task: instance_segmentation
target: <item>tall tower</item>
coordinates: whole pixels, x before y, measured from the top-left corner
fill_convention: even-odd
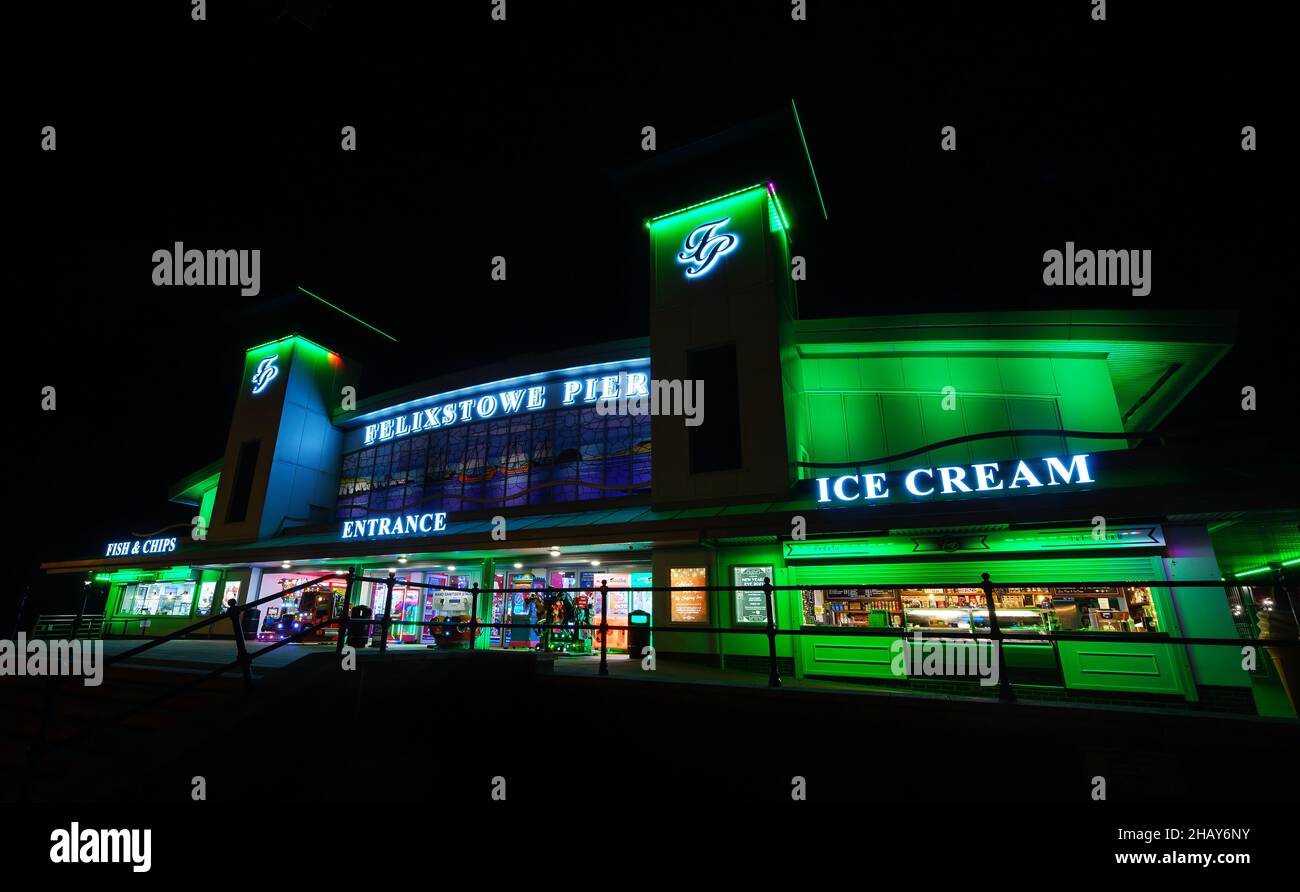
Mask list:
[[[274,536],[287,527],[332,521],[343,434],[331,424],[330,410],[338,405],[345,379],[342,357],[300,336],[293,335],[248,350],[226,448],[208,539],[215,542],[249,541]]]
[[[703,424],[688,428],[680,417],[658,415],[651,420],[654,455],[652,489],[655,506],[669,507],[688,500],[787,498],[793,479],[795,425],[785,423],[786,406],[795,407],[793,324],[795,308],[786,216],[773,183],[762,182],[647,220],[652,255],[651,374],[655,380],[704,381]]]

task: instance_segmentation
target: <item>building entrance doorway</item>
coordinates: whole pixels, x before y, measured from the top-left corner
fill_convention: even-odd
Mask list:
[[[584,624],[597,625],[601,623],[601,582],[606,584],[609,613],[609,650],[626,651],[628,616],[633,609],[652,613],[652,576],[649,563],[622,563],[606,567],[582,562],[533,566],[523,564],[495,575],[494,588],[500,590],[493,595],[493,623],[504,623],[505,627],[492,629],[491,645],[515,649],[532,649],[552,652],[580,654],[599,652],[602,643],[600,631],[576,628]]]

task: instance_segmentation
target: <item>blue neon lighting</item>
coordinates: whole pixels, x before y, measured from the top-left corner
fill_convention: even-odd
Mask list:
[[[278,354],[263,359],[258,365],[252,378],[252,395],[258,395],[280,374],[276,365]]]
[[[683,244],[683,251],[676,256],[679,263],[687,264],[686,274],[687,278],[699,278],[712,269],[718,259],[734,250],[739,245],[739,238],[733,234],[717,231],[731,221],[729,217],[702,224],[690,232],[686,237]]]

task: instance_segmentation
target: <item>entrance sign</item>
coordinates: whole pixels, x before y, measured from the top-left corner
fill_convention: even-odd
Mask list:
[[[446,531],[446,512],[418,514],[343,521],[340,538],[347,539],[375,538],[400,535],[411,536],[426,535]]]
[[[991,462],[952,466],[815,478],[815,484],[818,504],[884,501],[895,497],[923,499],[981,492],[1028,490],[1060,486],[1074,487],[1095,482],[1088,466],[1089,454],[1079,454],[1065,459],[1050,457],[1029,461]]]

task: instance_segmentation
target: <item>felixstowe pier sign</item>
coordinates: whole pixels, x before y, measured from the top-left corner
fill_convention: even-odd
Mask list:
[[[902,499],[921,500],[976,493],[1015,492],[1062,486],[1073,488],[1095,483],[1088,461],[1088,453],[1065,458],[1049,457],[1040,459],[982,463],[815,478],[814,484],[819,505],[896,501]]]
[[[455,425],[545,410],[577,407],[649,394],[649,359],[640,359],[617,363],[608,363],[485,384],[452,393],[418,399],[384,412],[385,417],[366,416],[359,441],[345,448],[358,448]]]

